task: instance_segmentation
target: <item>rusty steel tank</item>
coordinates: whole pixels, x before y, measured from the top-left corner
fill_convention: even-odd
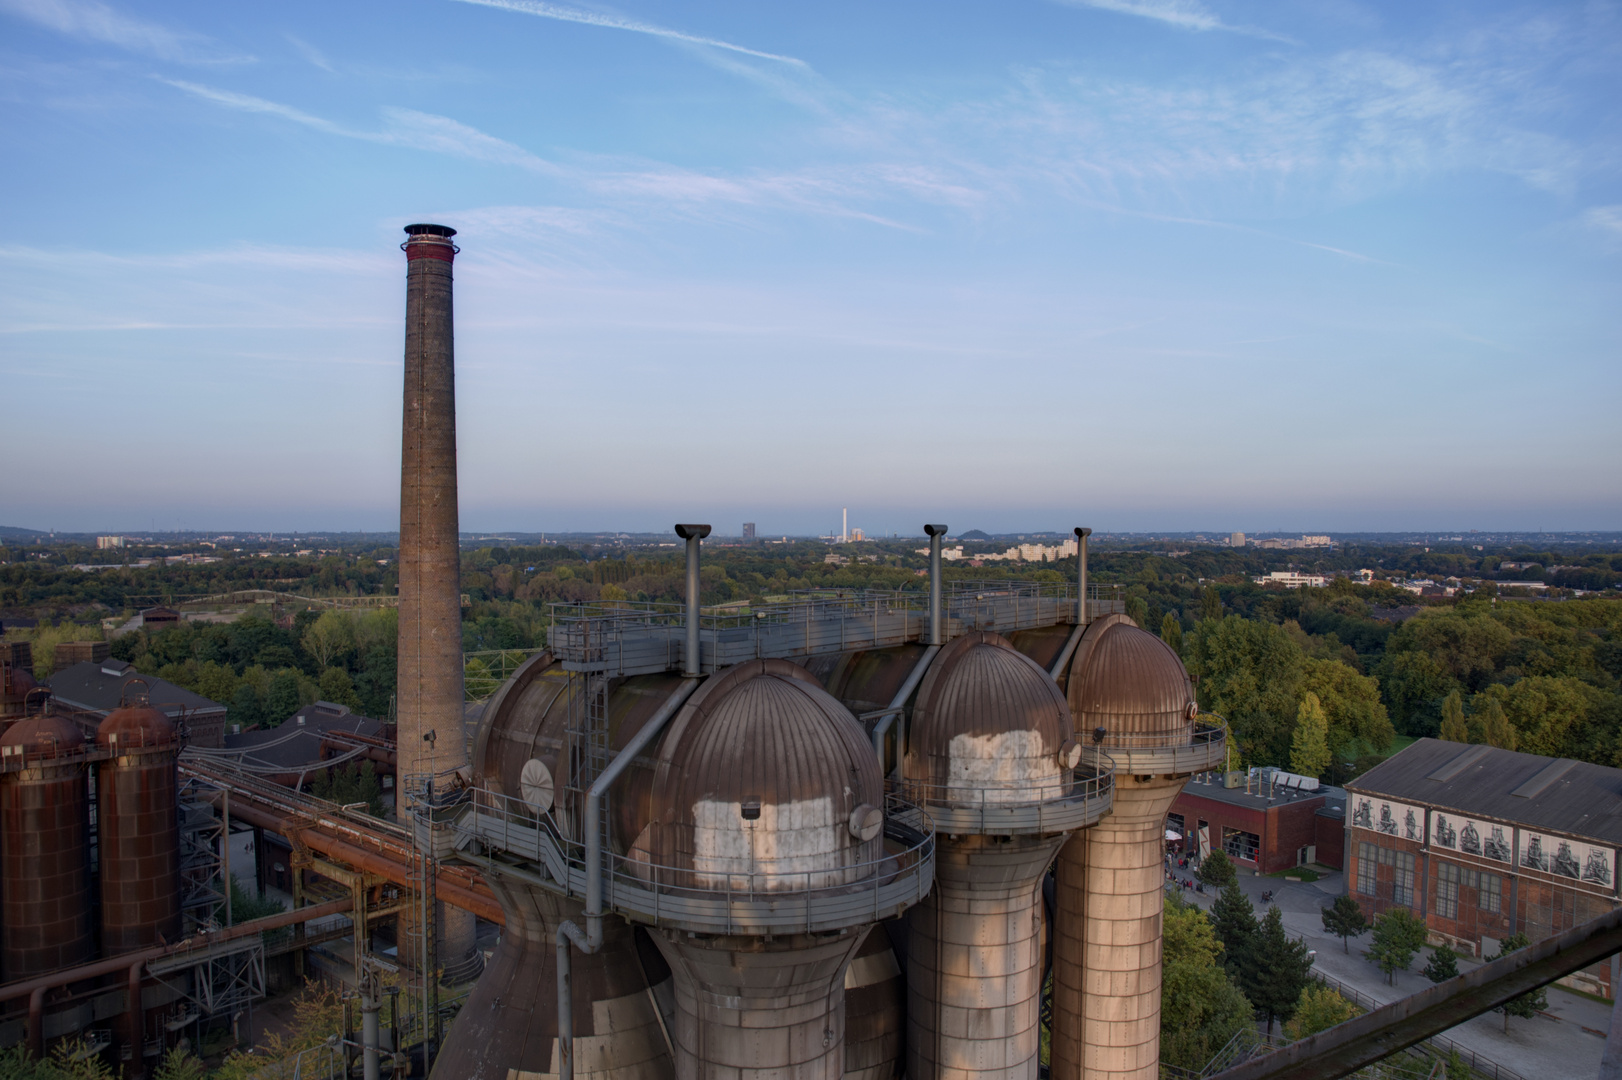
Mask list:
[[[906,983],[890,933],[892,926],[898,934],[905,934],[905,918],[877,926],[868,934],[846,971],[842,984],[845,1018],[845,1080],[892,1080],[902,1074],[905,1041]]]
[[[501,904],[506,921],[500,943],[449,1033],[433,1068],[433,1080],[492,1080],[558,1074],[557,928],[565,921],[583,922],[583,904],[515,877],[487,872],[484,877]],[[672,977],[663,957],[644,931],[615,916],[604,920],[604,943],[595,954],[576,953],[571,964],[575,1076],[601,1080],[672,1080],[675,1065],[668,1033],[674,1018]],[[552,811],[562,827],[572,828],[568,792],[568,730],[575,683],[547,652],[526,662],[487,704],[472,754],[476,784],[495,799],[516,801],[536,816]],[[653,675],[623,680],[609,692],[609,738],[615,747],[623,746],[681,683],[680,677]]]
[[[100,876],[102,949],[110,956],[178,940],[181,930],[181,903],[176,762],[180,744],[174,727],[166,716],[141,698],[111,712],[97,729],[96,744],[109,755],[98,765],[98,837]]]
[[[18,719],[0,738],[0,983],[41,975],[88,961],[94,953],[88,815],[89,803],[86,742],[78,727],[65,717],[42,713]]]
[[[678,714],[659,746],[645,822],[630,852],[672,895],[721,901],[739,895],[781,895],[783,903],[844,890],[871,877],[884,855],[884,792],[878,761],[856,719],[803,668],[784,660],[756,660],[734,666],[704,682]],[[675,973],[677,1016],[674,1034],[677,1078],[837,1080],[845,1073],[845,972],[867,936],[870,923],[817,933],[713,934],[658,927],[651,933]]]
[[[1079,731],[1115,759],[1117,774],[1113,813],[1095,828],[1080,832],[1062,848],[1056,866],[1056,905],[1051,1076],[1067,1080],[1158,1080],[1161,984],[1163,837],[1165,815],[1190,774],[1217,767],[1223,758],[1225,730],[1218,724],[1199,724],[1192,685],[1181,659],[1167,644],[1118,613],[1089,624],[1068,668],[1067,695]]]
[[[1035,1080],[1038,1065],[1040,1001],[1043,973],[1041,880],[1072,831],[1093,822],[1103,811],[1099,790],[1077,792],[1075,772],[1082,755],[1063,693],[1043,669],[996,633],[977,631],[959,636],[941,650],[919,687],[902,765],[907,796],[927,806],[939,832],[934,889],[926,901],[909,911],[907,1076],[913,1080],[983,1078]]]

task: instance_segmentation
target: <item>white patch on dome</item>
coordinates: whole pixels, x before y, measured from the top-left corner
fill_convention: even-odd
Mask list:
[[[847,823],[842,815],[836,816],[833,799],[825,797],[779,804],[761,804],[757,820],[743,819],[741,802],[701,801],[694,805],[694,871],[700,885],[734,890],[787,891],[836,886],[848,882],[846,849],[849,845]]]
[[[948,801],[974,804],[1027,803],[1054,798],[1064,794],[1063,777],[1054,751],[1048,748],[1041,733],[1033,730],[1017,730],[982,736],[956,734],[949,746]]]

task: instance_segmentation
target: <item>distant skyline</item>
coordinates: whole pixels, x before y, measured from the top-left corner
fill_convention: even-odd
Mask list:
[[[1,523],[43,529],[393,530],[397,523],[404,264],[400,226],[427,219],[455,229],[462,527],[471,531],[654,531],[677,519],[758,524],[761,536],[838,531],[840,506],[869,534],[908,533],[929,519],[995,533],[1086,524],[1107,531],[1349,531],[1622,529],[1622,10],[1609,3],[1363,3],[1358,0],[1088,0],[793,7],[732,2],[573,4],[520,0],[222,6],[191,0],[0,0],[0,107],[16,167],[0,176]]]

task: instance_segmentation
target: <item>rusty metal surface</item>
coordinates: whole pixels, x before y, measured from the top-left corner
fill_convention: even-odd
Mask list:
[[[868,649],[824,654],[807,658],[802,665],[852,712],[858,714],[887,708],[928,646],[914,643],[885,649]]]
[[[1456,977],[1381,1007],[1291,1045],[1216,1074],[1211,1080],[1334,1080],[1486,1012],[1518,996],[1622,951],[1622,908]]]
[[[408,257],[402,441],[397,708],[401,770],[411,774],[440,773],[466,763],[460,724],[464,694],[460,598],[452,272],[454,230],[428,225],[410,227],[405,248]],[[431,746],[423,737],[432,730],[437,735]]]
[[[558,1010],[555,935],[561,921],[583,919],[581,904],[516,880],[495,877],[490,882],[507,916],[500,944],[449,1033],[431,1074],[433,1080],[507,1080],[513,1069],[525,1074],[556,1074]],[[675,1074],[668,1034],[673,1004],[669,966],[645,934],[618,919],[605,920],[603,946],[596,954],[575,954],[571,964],[575,1075],[603,1080],[670,1080]]]
[[[1161,742],[1172,744],[1186,741],[1193,735],[1193,687],[1182,661],[1169,646],[1122,615],[1112,615],[1090,624],[1071,662],[1067,694],[1078,727],[1085,736],[1101,726],[1108,733],[1102,744],[1104,749]]]
[[[1030,802],[1064,795],[1070,771],[1058,761],[1060,749],[1073,738],[1070,711],[1063,695],[1046,672],[997,633],[974,631],[954,639],[936,657],[920,685],[909,728],[903,770],[908,785],[919,785],[933,802],[946,791],[1005,784],[1008,801]]]
[[[145,704],[125,706],[110,713],[97,732],[97,745],[111,755],[98,766],[98,827],[103,953],[115,955],[178,940],[181,927],[181,901],[176,764],[179,747],[174,728],[164,714]]]
[[[1060,623],[1052,626],[1013,631],[1006,635],[1012,646],[1029,657],[1046,671],[1051,668],[1075,628],[1072,624]],[[1060,675],[1060,689],[1064,689],[1064,683],[1068,675],[1068,667]]]
[[[0,739],[0,760],[7,766],[0,776],[0,980],[14,982],[85,962],[94,952],[88,823],[88,780],[84,738],[74,723],[59,716],[39,715],[19,720]]]
[[[788,834],[807,828],[812,806],[828,803],[826,817],[836,827],[826,832],[836,846],[803,856],[820,872],[869,863],[883,853],[880,835],[858,840],[844,824],[860,805],[883,808],[885,801],[880,766],[857,720],[800,666],[777,659],[741,663],[701,685],[673,721],[660,746],[649,804],[650,820],[634,846],[647,852],[653,863],[703,872],[708,856],[699,849],[702,807],[737,806],[730,813],[745,817],[751,801],[761,824],[739,831],[774,830],[778,833],[745,858],[771,876],[775,857],[761,853],[791,844]]]

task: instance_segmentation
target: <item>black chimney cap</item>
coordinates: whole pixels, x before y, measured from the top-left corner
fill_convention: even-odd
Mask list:
[[[710,535],[712,527],[708,524],[677,524],[673,527],[677,535],[684,540],[695,538],[702,539]]]
[[[450,227],[434,224],[421,223],[405,226],[404,231],[409,235],[433,235],[448,238],[456,235],[456,230]]]

